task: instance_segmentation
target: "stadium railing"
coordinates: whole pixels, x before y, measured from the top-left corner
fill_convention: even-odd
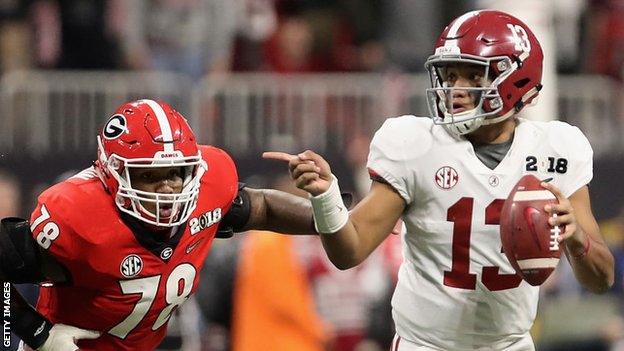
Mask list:
[[[428,115],[424,92],[429,80],[426,75],[338,74],[300,75],[250,74],[231,74],[194,81],[186,76],[163,72],[118,72],[24,71],[4,74],[0,83],[0,152],[23,152],[41,154],[51,151],[78,151],[95,148],[95,132],[119,104],[126,100],[147,97],[164,99],[186,115],[201,141],[225,147],[233,153],[242,154],[269,149],[296,150],[306,147],[322,151],[340,151],[348,145],[350,139],[359,135],[372,135],[386,117],[404,114]],[[560,118],[580,127],[588,135],[597,155],[624,151],[624,115],[620,110],[622,89],[617,82],[601,76],[559,76],[558,81],[558,106]]]

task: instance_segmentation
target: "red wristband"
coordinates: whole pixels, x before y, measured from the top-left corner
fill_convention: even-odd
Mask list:
[[[591,245],[591,240],[589,236],[589,235],[586,234],[586,242],[584,245],[583,253],[582,251],[581,253],[576,255],[572,255],[573,258],[576,259],[581,259],[585,257],[588,253]]]

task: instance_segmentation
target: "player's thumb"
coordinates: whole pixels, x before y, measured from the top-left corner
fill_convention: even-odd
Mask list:
[[[73,336],[74,340],[89,339],[94,339],[98,338],[101,334],[101,333],[96,331],[84,329],[82,329],[75,327],[69,327],[72,328],[70,334]]]

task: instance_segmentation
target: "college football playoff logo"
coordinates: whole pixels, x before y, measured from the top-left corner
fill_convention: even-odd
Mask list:
[[[127,278],[133,277],[139,274],[143,268],[143,264],[142,260],[139,256],[135,254],[131,254],[126,257],[122,262],[120,266],[120,271],[123,276]]]
[[[109,140],[117,138],[125,132],[127,128],[127,122],[124,116],[120,114],[117,114],[112,116],[106,124],[103,130],[103,134],[105,138]]]

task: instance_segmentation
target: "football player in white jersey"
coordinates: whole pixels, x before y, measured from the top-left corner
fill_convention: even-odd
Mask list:
[[[485,10],[466,13],[453,21],[442,33],[426,65],[430,73],[432,87],[426,91],[432,118],[408,116],[387,119],[372,140],[367,167],[373,180],[370,193],[349,213],[341,200],[338,183],[325,159],[310,150],[297,155],[269,152],[264,157],[289,161],[290,174],[299,187],[309,192],[315,215],[315,224],[329,257],[338,268],[345,269],[358,265],[386,238],[400,216],[407,227],[403,239],[404,258],[392,304],[397,334],[392,350],[535,350],[529,331],[535,317],[539,288],[531,286],[518,276],[502,252],[498,225],[502,204],[516,182],[526,173],[553,180],[541,185],[556,195],[560,204],[546,207],[546,212],[559,214],[550,219],[550,224],[566,226],[560,242],[580,284],[592,292],[600,293],[609,289],[614,279],[613,257],[605,244],[591,209],[588,184],[592,178],[592,148],[580,129],[561,122],[537,122],[520,118],[516,114],[535,99],[541,89],[542,51],[536,37],[523,22],[503,12]]]

